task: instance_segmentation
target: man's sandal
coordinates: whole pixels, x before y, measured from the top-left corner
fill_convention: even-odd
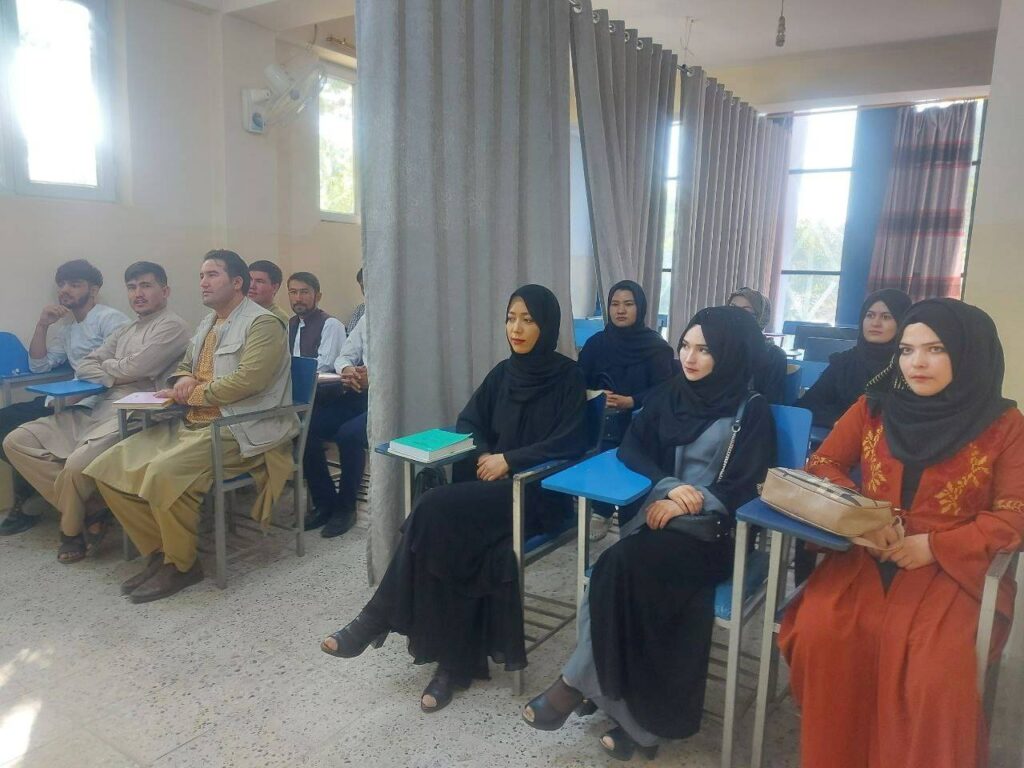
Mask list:
[[[67,536],[61,533],[61,545],[58,551],[57,557],[59,562],[63,564],[69,564],[77,562],[85,558],[86,554],[86,542],[84,536],[80,534],[75,536]]]

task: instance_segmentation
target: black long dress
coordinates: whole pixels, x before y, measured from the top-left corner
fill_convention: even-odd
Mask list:
[[[733,538],[707,543],[676,533],[644,527],[604,552],[594,568],[589,590],[595,662],[604,694],[625,700],[633,717],[649,732],[665,738],[685,738],[699,731],[714,618],[715,586],[730,576],[733,560]],[[762,481],[774,453],[774,426],[766,399],[758,397],[750,401],[724,478],[707,488],[731,513],[756,495],[756,484]],[[651,402],[634,422],[618,454],[628,466],[657,480],[673,475],[676,444],[664,443],[647,427],[657,419],[673,418],[663,402]]]
[[[475,479],[476,458],[480,452],[504,454],[511,475],[547,460],[576,457],[587,449],[584,417],[586,397],[582,372],[568,358],[560,358],[564,374],[525,403],[510,398],[510,360],[504,361],[492,369],[460,414],[456,429],[473,434],[478,451],[454,467],[453,484],[432,489],[421,496],[404,526],[402,540],[380,586],[365,610],[395,632],[408,636],[409,651],[417,664],[435,662],[463,680],[488,678],[488,657],[511,671],[526,667],[521,598],[512,543],[512,480],[485,482]],[[544,492],[534,485],[528,492],[525,507],[527,536],[557,529],[571,511],[568,497]]]
[[[715,586],[731,573],[734,545],[731,537],[710,544],[673,531],[649,529],[645,524],[602,554],[595,566],[589,588],[593,654],[602,693],[609,698],[624,700],[636,722],[650,733],[665,738],[685,738],[699,730],[714,617],[713,606]],[[764,339],[751,316],[736,307],[718,307],[701,310],[687,326],[700,325],[716,365],[710,376],[692,383],[680,375],[657,388],[631,426],[617,454],[626,465],[656,482],[676,475],[676,448],[696,441],[719,418],[734,417],[741,403],[746,402],[741,428],[723,477],[705,488],[705,509],[709,506],[708,495],[713,496],[729,515],[756,495],[756,484],[762,480],[775,455],[774,425],[767,401],[748,392],[753,354]]]

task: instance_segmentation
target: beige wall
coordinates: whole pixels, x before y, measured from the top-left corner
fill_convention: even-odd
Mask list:
[[[777,57],[735,67],[710,69],[710,73],[742,99],[769,113],[803,108],[902,101],[933,96],[976,96],[985,94],[991,78],[995,32],[983,32],[949,37]]]
[[[1006,358],[1005,394],[1024,405],[1024,323],[1021,312],[1024,283],[1022,248],[1024,241],[1024,214],[1021,203],[1021,191],[1024,187],[1024,151],[1020,139],[1021,127],[1024,123],[1024,0],[1003,0],[994,62],[991,95],[983,140],[983,153],[979,176],[971,249],[966,276],[965,299],[992,314],[999,330]],[[1010,644],[1010,653],[1019,658],[1024,657],[1024,593],[1023,589],[1018,601],[1015,632]]]
[[[308,109],[278,133],[278,179],[277,194],[279,227],[279,251],[282,263],[288,263],[290,271],[310,271],[317,275],[321,283],[324,295],[322,306],[327,311],[346,321],[355,305],[362,301],[355,275],[362,263],[360,224],[321,220],[319,209],[319,181],[317,117],[316,109]],[[302,49],[288,43],[279,42],[277,51],[279,61],[286,61]]]
[[[315,110],[303,121],[275,127],[264,137],[246,133],[241,124],[241,88],[263,84],[263,67],[280,55],[274,33],[237,17],[209,13],[168,0],[111,0],[116,161],[119,194],[115,203],[103,203],[0,195],[0,261],[5,269],[0,285],[0,328],[13,330],[27,342],[42,304],[53,299],[53,271],[62,261],[83,256],[97,265],[106,276],[101,300],[127,311],[121,279],[124,267],[138,259],[156,260],[169,271],[175,309],[192,323],[203,313],[195,284],[199,257],[214,246],[237,250],[247,261],[269,257],[287,272],[302,268],[317,272],[325,285],[327,309],[346,317],[359,298],[354,278],[361,252],[359,225],[320,222],[318,209]]]

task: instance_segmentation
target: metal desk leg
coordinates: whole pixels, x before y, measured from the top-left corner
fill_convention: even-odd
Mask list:
[[[589,536],[591,511],[589,498],[577,497],[577,512],[578,516],[577,529],[577,596],[576,603],[578,616],[583,600],[586,582],[586,572],[589,567],[590,541]]]
[[[732,597],[727,656],[725,702],[723,722],[722,753],[721,768],[731,768],[734,742],[735,718],[743,621],[743,586],[745,579],[749,525],[743,521],[737,521],[735,536],[735,551],[732,590]]]
[[[12,388],[10,383],[6,378],[2,382],[2,404],[5,408],[11,405],[12,401]]]
[[[411,515],[413,507],[413,490],[415,475],[415,466],[413,462],[406,460],[403,464],[403,498],[405,517],[407,518]]]
[[[751,762],[751,768],[761,768],[763,761],[764,738],[767,706],[772,672],[773,653],[775,641],[774,625],[782,584],[786,574],[783,568],[787,546],[786,537],[778,531],[771,531],[770,538],[769,568],[764,609],[764,623],[761,642]]]

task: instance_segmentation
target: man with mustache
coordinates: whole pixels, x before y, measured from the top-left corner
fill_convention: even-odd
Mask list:
[[[130,265],[124,274],[128,300],[138,319],[114,331],[99,348],[88,354],[76,369],[77,378],[102,384],[109,389],[101,395],[16,428],[2,443],[10,464],[60,513],[61,541],[57,559],[66,565],[80,560],[102,540],[111,518],[97,493],[95,484],[82,470],[119,439],[118,417],[114,402],[134,392],[157,390],[186,350],[191,334],[184,320],[166,307],[170,291],[165,270],[158,264],[142,261]]]
[[[55,275],[59,303],[44,306],[29,345],[29,368],[34,373],[44,373],[67,363],[75,371],[87,355],[102,344],[111,333],[130,322],[129,318],[116,309],[97,303],[97,295],[103,283],[102,273],[83,258],[61,264]],[[31,485],[14,473],[4,461],[0,461],[0,508],[9,508],[6,519],[0,525],[0,535],[13,535],[29,529],[38,522],[38,515],[28,514],[21,508],[32,492]],[[53,413],[44,398],[40,397],[30,402],[14,404],[0,410],[0,441],[20,425]],[[7,459],[0,448],[0,459]]]
[[[294,315],[289,321],[289,346],[293,356],[316,358],[318,362],[317,372],[333,372],[336,359],[346,338],[346,331],[341,322],[318,307],[322,295],[318,278],[310,272],[296,272],[289,277],[287,285],[289,302]]]
[[[165,598],[204,579],[196,545],[201,502],[213,483],[212,451],[214,444],[213,421],[222,417],[231,421],[220,431],[220,464],[227,478],[249,473],[256,482],[257,493],[251,515],[265,526],[269,525],[273,508],[293,470],[292,439],[300,431],[295,415],[280,408],[293,403],[285,323],[246,296],[250,287],[250,270],[236,252],[218,249],[205,254],[198,274],[202,302],[210,311],[199,325],[182,358],[158,395],[186,407],[183,420],[164,420],[114,445],[84,469],[146,562],[143,570],[121,584],[121,592],[136,604]]]

